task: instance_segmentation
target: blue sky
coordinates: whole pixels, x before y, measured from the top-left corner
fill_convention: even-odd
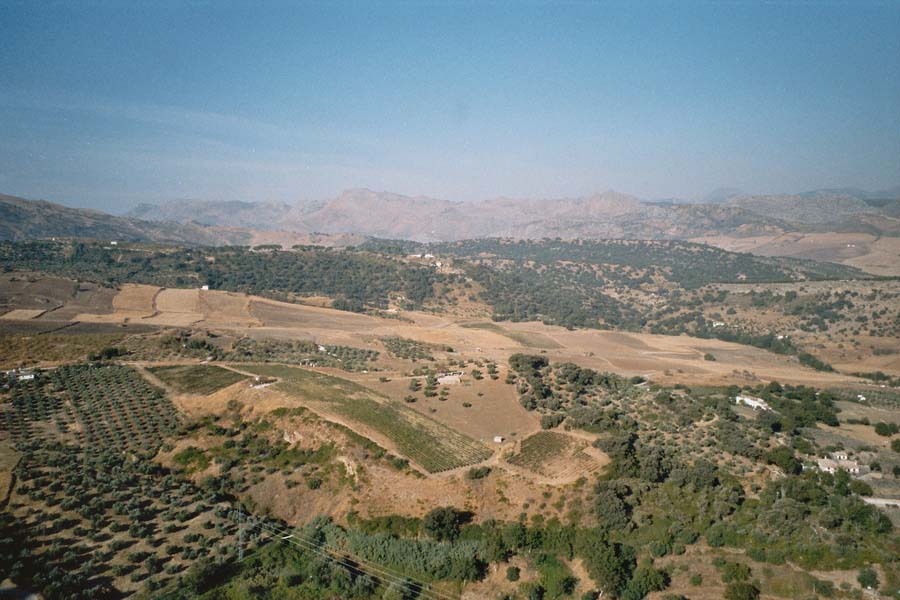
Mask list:
[[[884,188],[900,184],[900,2],[820,2],[422,3],[134,3],[109,1],[72,3],[0,2],[0,192],[120,212],[136,204],[185,198],[291,201],[332,197],[344,188],[361,187],[463,200],[500,196],[543,197],[574,196],[612,188],[647,198],[700,196],[718,186],[735,186],[751,192],[792,192],[821,187]]]

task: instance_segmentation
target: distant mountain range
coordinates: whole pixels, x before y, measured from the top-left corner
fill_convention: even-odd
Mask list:
[[[644,202],[633,196],[611,191],[585,197],[537,200],[500,198],[476,202],[457,202],[420,196],[413,197],[364,189],[347,190],[331,201],[313,205],[219,202],[179,202],[156,206],[144,205],[129,213],[130,217],[152,220],[220,226],[238,226],[259,230],[279,229],[298,232],[351,233],[428,242],[487,237],[538,238],[549,237],[576,238],[612,238],[683,239],[713,235],[757,235],[814,229],[823,224],[836,224],[868,215],[894,217],[900,212],[900,188],[876,194],[855,190],[819,190],[799,195],[756,196],[742,194],[739,190],[724,188],[710,194],[702,204],[670,201]],[[897,223],[886,223],[888,227],[897,228]],[[873,226],[868,223],[862,227],[867,231]]]
[[[41,239],[54,237],[170,243],[197,245],[249,245],[275,243],[288,247],[295,244],[342,245],[361,243],[366,237],[354,235],[325,236],[272,229],[263,231],[245,227],[234,227],[226,225],[203,224],[187,219],[182,222],[172,219],[157,221],[128,216],[120,217],[89,209],[77,209],[41,200],[29,200],[0,194],[0,240],[16,240]]]
[[[671,201],[644,202],[633,196],[612,191],[579,198],[544,199],[500,198],[476,202],[461,202],[359,189],[348,190],[330,201],[310,204],[264,203],[225,201],[180,201],[159,205],[141,204],[121,218],[93,210],[74,209],[56,204],[0,195],[0,239],[24,239],[40,237],[84,237],[201,244],[309,243],[326,240],[319,235],[337,236],[345,243],[353,243],[365,236],[431,242],[487,237],[591,239],[610,238],[655,239],[690,239],[716,235],[741,236],[777,235],[785,232],[856,231],[896,235],[900,232],[900,188],[872,194],[859,190],[821,190],[795,195],[747,195],[726,187],[710,194],[702,204]]]

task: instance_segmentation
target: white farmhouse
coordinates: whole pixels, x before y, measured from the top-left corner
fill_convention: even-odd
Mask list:
[[[735,397],[735,404],[742,404],[752,408],[755,410],[772,410],[766,401],[760,398],[749,396],[739,395]]]
[[[837,460],[830,458],[821,458],[817,460],[817,466],[821,471],[833,474],[840,470],[845,471],[851,475],[856,476],[865,474],[869,471],[868,467],[862,466],[855,460]]]

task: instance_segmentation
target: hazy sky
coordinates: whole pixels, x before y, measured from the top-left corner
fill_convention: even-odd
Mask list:
[[[0,192],[120,212],[136,204],[184,198],[294,201],[333,196],[344,188],[360,187],[465,200],[503,195],[537,197],[573,196],[611,188],[649,198],[701,195],[718,186],[734,186],[753,192],[797,191],[819,187],[854,186],[876,189],[900,184],[900,2],[644,2],[556,4],[525,3],[201,3],[151,2],[140,7],[129,1],[61,3],[0,1]]]

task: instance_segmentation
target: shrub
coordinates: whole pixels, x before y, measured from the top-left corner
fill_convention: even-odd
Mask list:
[[[723,583],[738,582],[745,582],[750,578],[751,572],[749,567],[743,563],[729,562],[724,565],[721,576]]]
[[[491,468],[486,466],[481,466],[483,467],[472,468],[468,470],[467,474],[467,478],[471,480],[475,480],[484,478],[491,473]]]
[[[848,485],[848,489],[852,492],[861,496],[871,496],[873,492],[872,488],[866,483],[862,481],[853,479]]]
[[[554,414],[552,415],[545,415],[541,417],[540,422],[541,428],[546,430],[551,429],[557,426],[565,419],[565,415],[561,414]]]
[[[423,531],[428,535],[439,541],[453,541],[458,537],[461,526],[468,520],[467,514],[452,507],[438,507],[427,513],[423,519],[422,524]]]
[[[725,600],[757,600],[760,594],[759,590],[752,584],[744,582],[732,582],[727,585],[724,595]]]
[[[786,474],[799,474],[802,470],[802,464],[795,458],[792,450],[785,446],[780,446],[767,453],[766,458],[767,463],[774,464],[783,470]]]
[[[877,574],[872,568],[865,568],[860,570],[858,575],[857,580],[863,588],[872,589],[876,588],[878,584],[878,579]]]
[[[889,437],[900,432],[900,427],[895,423],[877,422],[874,427],[875,433],[881,436]]]

